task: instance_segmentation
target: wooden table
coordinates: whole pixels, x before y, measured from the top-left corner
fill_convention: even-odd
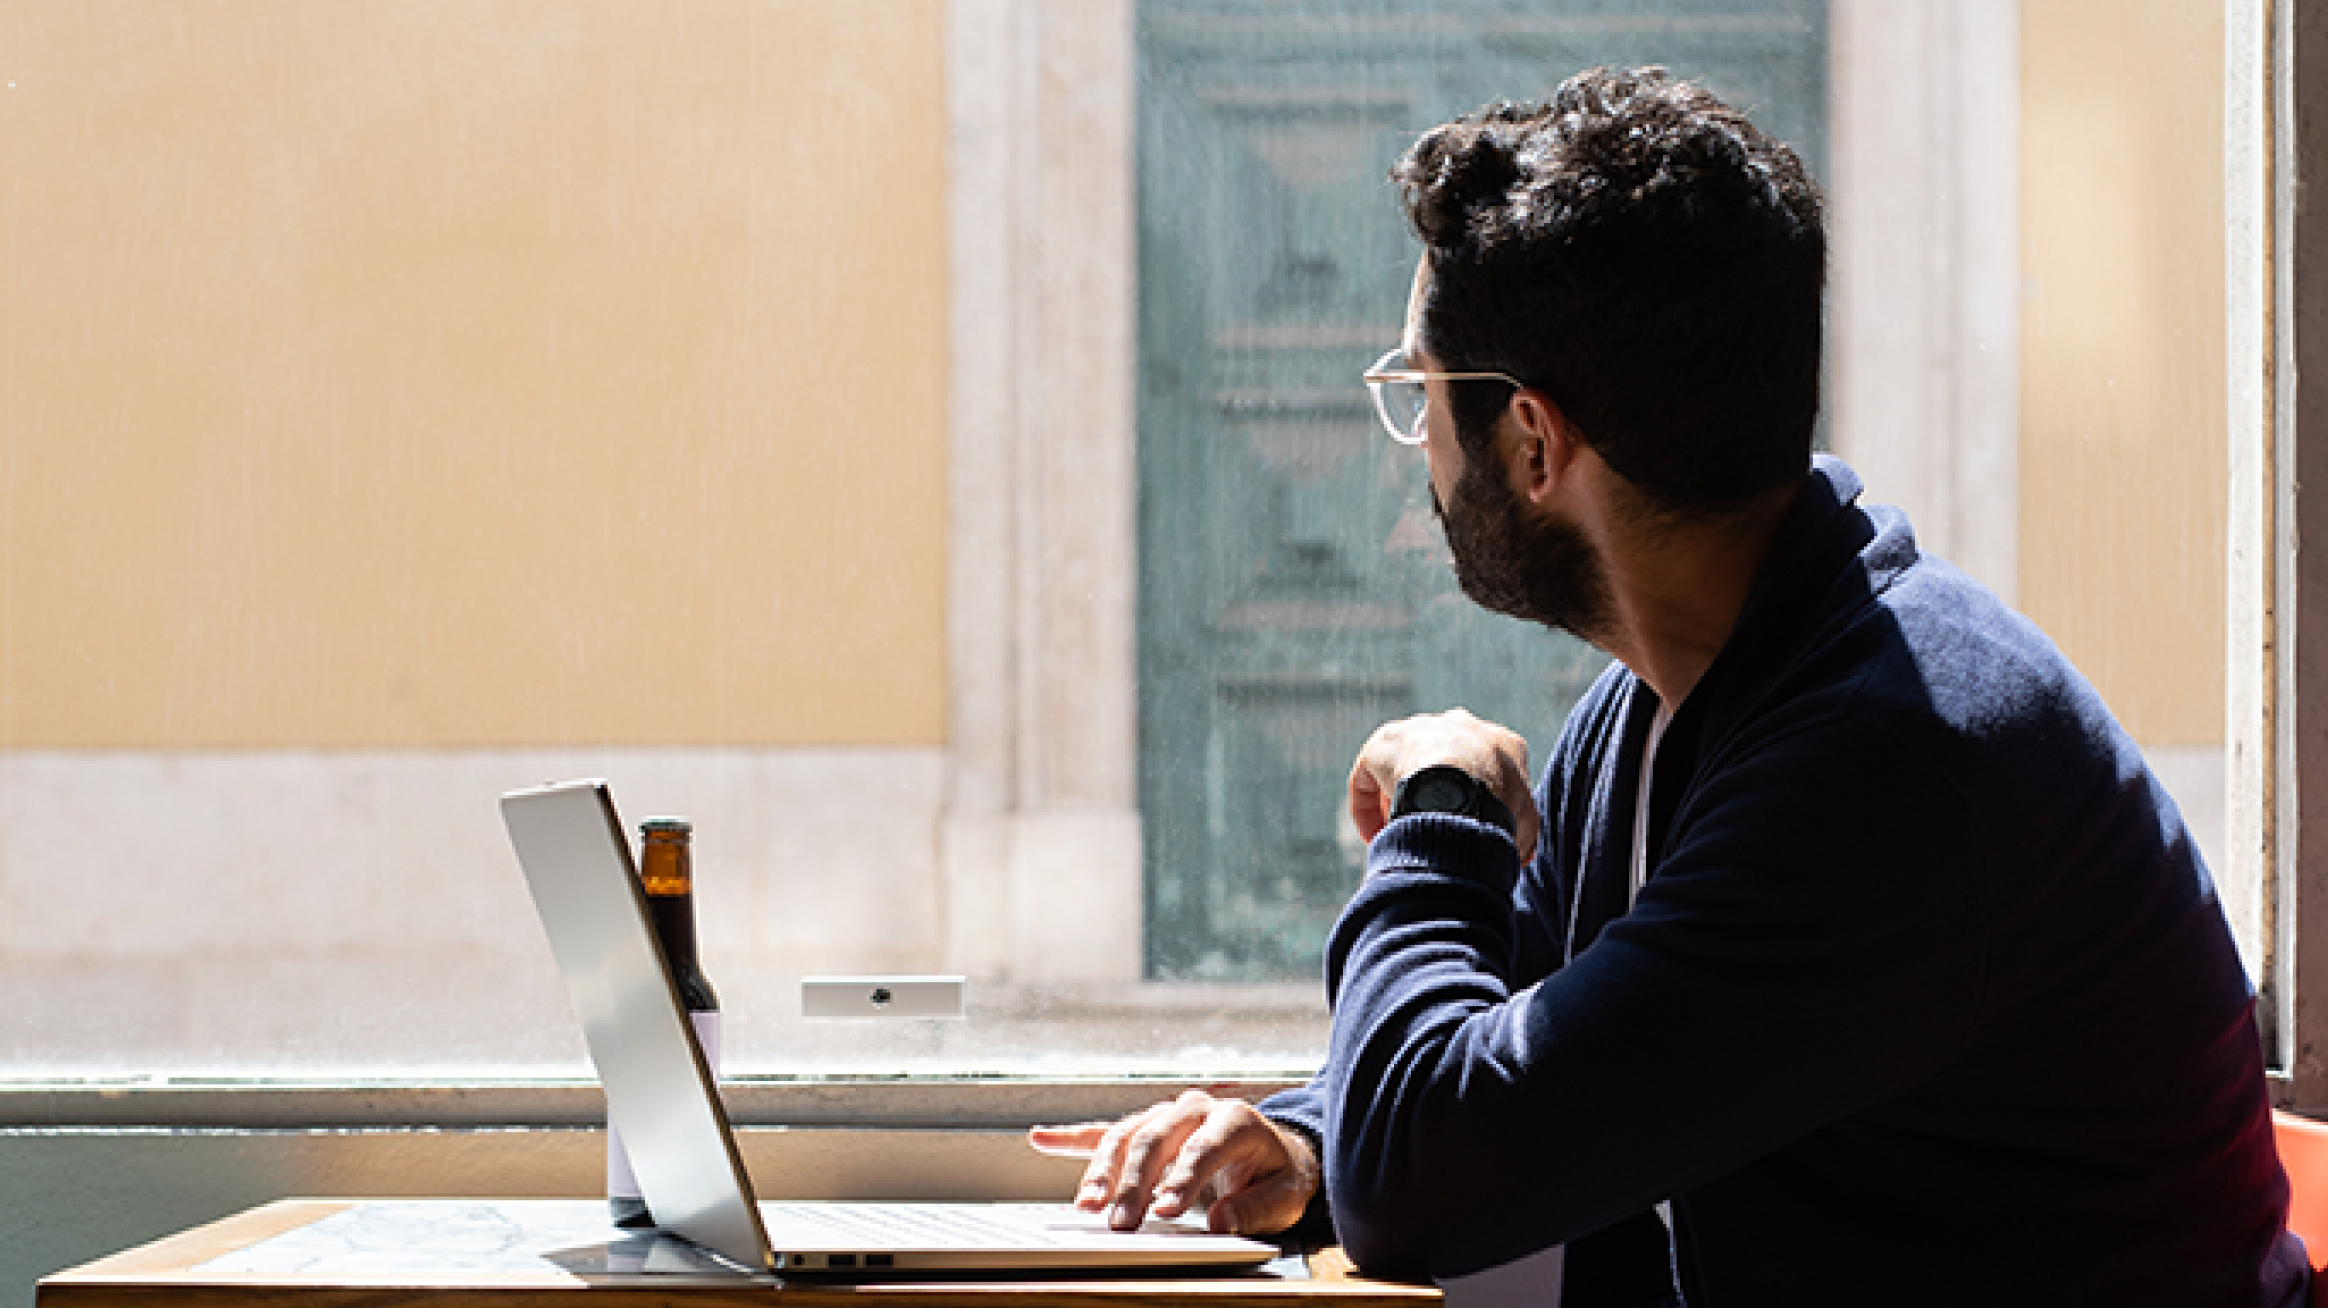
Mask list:
[[[1147,1308],[1152,1305],[1199,1305],[1203,1308],[1291,1308],[1307,1302],[1326,1308],[1438,1308],[1437,1289],[1363,1280],[1333,1250],[1307,1259],[1307,1274],[1249,1274],[1160,1279],[1047,1279],[772,1285],[732,1272],[665,1259],[663,1271],[607,1270],[610,1250],[648,1247],[596,1223],[603,1236],[545,1257],[524,1251],[495,1254],[493,1231],[540,1221],[590,1222],[604,1211],[595,1200],[415,1201],[285,1199],[42,1279],[35,1294],[39,1308],[148,1308],[153,1305],[270,1305],[285,1308],[370,1308],[406,1304],[445,1308],[510,1308],[575,1302],[565,1296],[586,1291],[603,1307],[768,1304],[773,1297],[788,1308]],[[332,1241],[335,1257],[312,1256],[324,1232],[344,1231],[357,1222],[388,1235],[353,1250],[344,1239]],[[429,1227],[429,1238],[400,1245],[394,1232]],[[473,1239],[445,1238],[446,1224],[478,1233]],[[313,1224],[351,1211],[355,1214],[320,1229]]]

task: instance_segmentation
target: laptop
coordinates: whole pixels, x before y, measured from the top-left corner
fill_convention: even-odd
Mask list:
[[[625,832],[605,781],[582,780],[511,792],[500,799],[503,817],[604,1088],[610,1121],[620,1132],[646,1202],[659,1228],[753,1272],[873,1277],[904,1272],[1122,1271],[1252,1267],[1279,1256],[1275,1246],[1241,1237],[1211,1234],[1192,1222],[1151,1220],[1137,1232],[1110,1232],[1102,1218],[1065,1204],[757,1203],[708,1066],[655,941]]]

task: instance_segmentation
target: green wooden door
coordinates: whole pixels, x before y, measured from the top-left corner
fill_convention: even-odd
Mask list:
[[[1825,139],[1826,13],[1816,0],[1729,0],[1725,3],[1298,2],[1294,0],[1139,0],[1139,367],[1141,799],[1146,833],[1147,970],[1158,979],[1263,980],[1316,977],[1326,930],[1360,878],[1363,849],[1343,815],[1346,769],[1369,730],[1390,717],[1460,704],[1522,732],[1540,755],[1603,658],[1577,641],[1476,610],[1454,587],[1419,451],[1389,442],[1372,417],[1358,373],[1397,341],[1416,252],[1384,175],[1419,131],[1496,97],[1538,98],[1584,66],[1658,63],[1706,83],[1821,166]]]

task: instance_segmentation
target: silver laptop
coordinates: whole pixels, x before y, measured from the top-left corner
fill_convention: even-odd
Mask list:
[[[900,1271],[1122,1270],[1254,1266],[1278,1255],[1268,1243],[1207,1233],[1192,1223],[1151,1221],[1138,1232],[1110,1232],[1101,1217],[1063,1204],[757,1203],[709,1070],[654,939],[624,830],[604,781],[583,780],[512,792],[501,798],[503,817],[603,1084],[610,1118],[625,1142],[640,1188],[659,1227],[749,1269],[766,1272],[875,1276]]]

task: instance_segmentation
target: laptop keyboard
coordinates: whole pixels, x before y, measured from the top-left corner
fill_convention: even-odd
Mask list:
[[[759,1206],[777,1248],[832,1245],[901,1249],[1021,1248],[1068,1244],[1102,1224],[1100,1218],[1063,1206],[1035,1205],[1016,1207],[981,1204],[902,1203],[894,1204],[840,1204],[766,1202]]]

